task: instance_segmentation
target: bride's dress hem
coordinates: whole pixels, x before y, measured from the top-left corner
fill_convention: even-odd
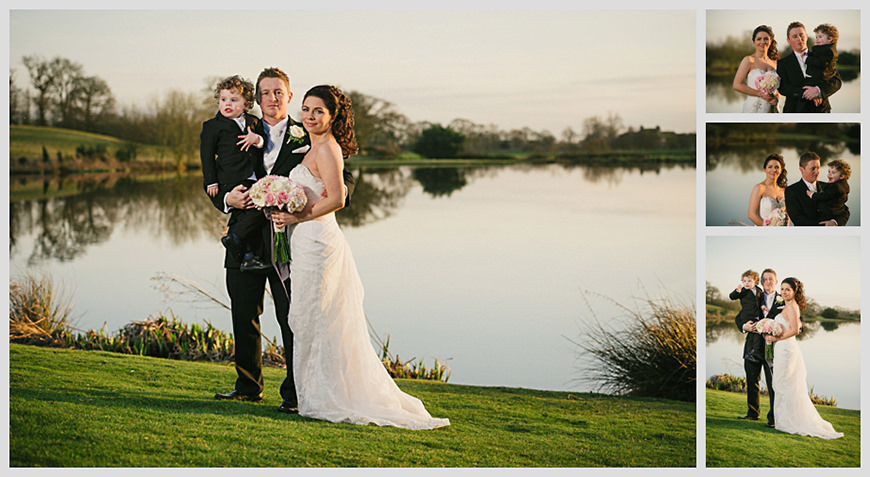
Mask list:
[[[772,384],[775,393],[774,408],[775,429],[779,431],[798,435],[831,439],[841,438],[845,435],[841,432],[837,432],[830,423],[822,418],[810,399],[806,380],[807,374],[802,354],[794,336],[787,339],[778,341],[774,343],[773,378]],[[788,321],[780,314],[774,319],[782,325],[785,331],[788,326]]]

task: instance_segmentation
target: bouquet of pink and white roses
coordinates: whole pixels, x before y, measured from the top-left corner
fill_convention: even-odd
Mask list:
[[[755,81],[755,88],[769,95],[774,96],[780,84],[780,78],[775,70],[770,70],[757,77]]]
[[[759,334],[768,334],[774,336],[778,336],[782,334],[783,329],[781,325],[774,320],[769,318],[765,318],[756,322],[755,329]],[[765,358],[771,360],[773,359],[773,344],[766,344],[765,353]]]
[[[785,210],[780,208],[777,208],[772,210],[771,216],[764,220],[764,226],[788,226],[788,216]]]
[[[249,196],[257,208],[272,208],[292,213],[302,210],[307,203],[307,199],[304,189],[298,184],[286,177],[275,175],[267,175],[252,185],[249,191]],[[275,228],[274,251],[276,263],[285,263],[289,261],[289,247],[284,232],[284,226]]]

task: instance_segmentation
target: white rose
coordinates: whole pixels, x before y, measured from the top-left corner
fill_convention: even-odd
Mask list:
[[[297,125],[291,125],[289,128],[290,135],[294,137],[295,138],[303,138],[305,134],[305,132],[303,128]]]

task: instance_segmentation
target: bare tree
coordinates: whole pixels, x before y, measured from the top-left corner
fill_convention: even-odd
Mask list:
[[[10,68],[9,81],[9,120],[10,124],[23,124],[23,113],[22,106],[23,92],[17,85],[14,80],[15,70]]]
[[[37,56],[26,56],[21,60],[27,69],[31,79],[31,84],[36,91],[36,95],[33,100],[37,110],[37,125],[47,125],[47,115],[52,96],[52,90],[54,79],[52,73],[52,69],[49,62]]]
[[[78,107],[81,111],[84,131],[94,131],[96,123],[103,117],[112,112],[115,102],[110,89],[105,81],[100,78],[95,76],[82,78],[79,85],[79,103]]]
[[[77,102],[81,91],[81,82],[83,78],[83,69],[81,65],[73,62],[68,59],[59,57],[55,57],[50,64],[50,71],[54,79],[52,87],[56,101],[56,109],[58,113],[59,125],[66,127],[74,125]]]
[[[352,102],[355,119],[355,132],[360,148],[368,153],[378,153],[388,155],[398,154],[409,122],[406,117],[397,111],[391,102],[363,94],[357,91],[349,91],[348,95]]]

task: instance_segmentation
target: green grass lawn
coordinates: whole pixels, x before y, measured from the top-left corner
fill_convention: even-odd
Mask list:
[[[284,370],[265,368],[266,390],[262,403],[214,401],[213,393],[229,391],[236,376],[232,365],[190,362],[99,352],[10,345],[9,459],[12,467],[80,467],[103,466],[138,467],[325,467],[348,466],[411,467],[695,467],[695,403],[591,394],[445,384],[441,382],[398,380],[399,387],[422,400],[433,416],[450,418],[451,426],[426,432],[331,423],[276,412],[280,399],[277,390]]]
[[[758,421],[744,421],[736,418],[746,412],[746,395],[742,394],[706,389],[706,467],[860,467],[860,411],[824,406],[816,406],[822,418],[832,423],[835,429],[845,434],[843,438],[832,440],[794,435],[767,428],[764,417]],[[761,401],[761,415],[766,416],[768,409],[767,400],[764,396]]]

